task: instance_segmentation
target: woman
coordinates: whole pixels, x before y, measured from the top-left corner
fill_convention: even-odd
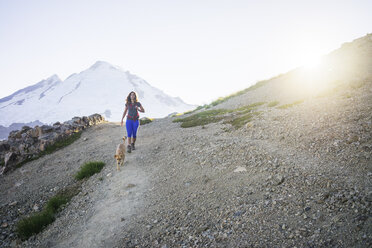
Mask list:
[[[139,111],[143,113],[146,112],[138,100],[137,95],[133,90],[132,92],[130,92],[126,99],[125,109],[121,120],[121,126],[123,126],[123,120],[126,114],[128,113],[126,123],[128,142],[127,152],[129,153],[133,150],[135,150],[135,145],[137,130],[139,126],[139,116],[138,111]]]

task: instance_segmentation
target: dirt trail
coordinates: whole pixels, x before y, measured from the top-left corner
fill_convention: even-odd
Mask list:
[[[112,176],[103,183],[96,187],[95,191],[91,192],[90,199],[92,205],[85,215],[80,218],[66,230],[66,236],[60,235],[55,241],[56,247],[112,247],[119,237],[118,235],[125,225],[127,225],[131,217],[139,209],[141,209],[141,195],[147,190],[148,184],[147,180],[148,176],[139,168],[134,165],[132,158],[128,158],[126,168],[122,168],[120,172],[113,171]]]
[[[146,134],[146,130],[141,128],[139,132],[138,150],[126,155],[125,165],[117,172],[115,161],[113,157],[116,147],[125,133],[124,128],[117,123],[105,123],[91,128],[83,132],[82,137],[71,145],[36,161],[33,161],[6,177],[1,186],[7,190],[1,191],[3,206],[15,201],[19,205],[33,206],[36,200],[45,198],[44,202],[50,197],[54,195],[56,190],[73,183],[73,175],[85,161],[104,161],[106,165],[101,173],[90,178],[83,183],[81,191],[59,215],[54,223],[48,226],[42,233],[19,245],[23,247],[110,247],[121,238],[118,235],[125,225],[130,223],[132,215],[141,210],[143,195],[149,188],[149,176],[152,170],[144,167],[137,161],[146,160],[145,154],[146,147],[153,142],[154,137]],[[17,183],[22,180],[21,184]]]

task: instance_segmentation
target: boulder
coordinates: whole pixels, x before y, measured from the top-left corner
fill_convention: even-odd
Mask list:
[[[73,117],[75,118],[72,118],[73,123],[80,124],[81,124],[82,118],[78,117]]]
[[[33,138],[37,138],[38,137],[42,134],[42,130],[41,127],[37,126],[35,126],[35,127],[27,132],[29,135],[30,136]]]
[[[19,139],[23,136],[21,136],[21,132],[17,130],[13,130],[15,131],[11,131],[9,134],[8,139]]]
[[[27,132],[28,130],[33,129],[31,127],[27,126],[23,126],[21,130],[21,132],[22,134]]]
[[[41,130],[43,134],[48,133],[53,131],[53,127],[52,126],[44,125],[42,127],[41,125]]]
[[[5,154],[4,162],[4,166],[0,169],[0,174],[4,174],[10,170],[11,170],[12,167],[16,165],[17,159],[17,155],[13,152],[9,152]]]
[[[10,149],[10,145],[4,141],[0,142],[0,153],[7,151],[11,150]]]

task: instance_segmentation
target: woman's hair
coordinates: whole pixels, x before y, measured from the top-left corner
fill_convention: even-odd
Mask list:
[[[135,100],[133,101],[138,102],[138,100],[136,92],[132,91],[128,94],[128,95],[126,99],[126,104],[132,103],[131,102],[130,94],[131,95],[133,92],[135,95]]]

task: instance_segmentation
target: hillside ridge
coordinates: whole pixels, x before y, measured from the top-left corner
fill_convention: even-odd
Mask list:
[[[103,123],[85,130],[79,140],[63,149],[26,164],[0,180],[0,212],[6,236],[2,236],[0,245],[24,247],[248,247],[372,247],[372,157],[372,92],[371,61],[365,60],[371,50],[370,34],[365,41],[369,45],[360,47],[352,43],[341,48],[363,49],[357,57],[365,64],[361,67],[355,67],[339,75],[327,74],[331,65],[334,72],[341,72],[350,63],[333,65],[329,63],[319,69],[313,80],[317,81],[323,75],[321,87],[312,89],[311,85],[298,83],[302,76],[310,74],[302,69],[282,76],[220,103],[178,116],[159,119],[140,127],[135,151],[127,155],[123,168],[117,173],[113,154],[126,130],[117,123]],[[83,183],[81,191],[59,214],[56,221],[39,234],[26,241],[17,240],[13,229],[20,218],[39,211],[48,198],[74,182],[73,176],[81,164],[93,160],[103,161],[107,164],[102,171]],[[194,122],[184,129],[176,120],[186,118]],[[347,52],[340,50],[335,57],[341,59]]]
[[[82,191],[61,213],[57,220],[42,233],[19,245],[29,247],[41,246],[64,247],[98,246],[117,247],[210,246],[214,247],[275,246],[293,246],[304,247],[308,245],[320,247],[338,246],[345,247],[371,246],[371,173],[372,123],[370,113],[372,106],[371,81],[346,93],[339,91],[328,97],[309,99],[300,104],[284,109],[262,105],[258,108],[264,113],[237,130],[222,121],[192,128],[182,128],[170,118],[159,119],[140,127],[137,150],[127,156],[124,168],[119,172],[115,171],[113,153],[125,130],[116,123],[101,124],[84,132],[81,139],[75,143],[43,159],[31,162],[2,180],[2,198],[9,201],[1,203],[4,209],[11,212],[23,206],[25,212],[34,211],[30,206],[52,194],[50,189],[60,188],[71,182],[71,174],[78,169],[78,164],[91,160],[103,160],[107,165],[103,171],[83,184]],[[8,206],[14,201],[18,203],[13,207]],[[56,174],[60,182],[55,182]]]

